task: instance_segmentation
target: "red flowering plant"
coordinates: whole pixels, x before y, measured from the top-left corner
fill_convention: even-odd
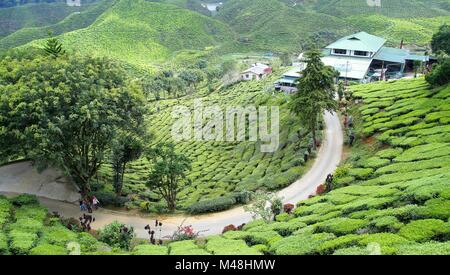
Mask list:
[[[295,205],[291,204],[285,204],[283,208],[285,213],[290,214],[291,214],[295,207]]]
[[[177,230],[178,231],[175,231],[171,238],[174,241],[192,240],[196,239],[200,235],[201,231],[197,232],[196,233],[192,225],[186,226],[180,225]]]
[[[235,225],[231,225],[233,224],[229,225],[225,227],[224,228],[222,232],[222,234],[223,234],[229,231],[236,231],[238,230]]]
[[[322,184],[323,185],[319,185],[316,190],[316,194],[319,195],[324,194],[326,191],[326,185]]]

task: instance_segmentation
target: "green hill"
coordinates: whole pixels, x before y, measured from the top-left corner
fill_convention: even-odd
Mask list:
[[[208,17],[173,5],[149,2],[142,0],[120,0],[111,8],[104,13],[90,26],[84,29],[78,30],[61,35],[60,39],[69,50],[74,50],[99,56],[105,56],[144,68],[148,68],[155,64],[166,60],[178,51],[187,50],[202,50],[208,47],[218,47],[226,43],[232,43],[234,39],[233,32],[224,24]],[[36,41],[31,45],[42,45],[43,41]]]
[[[317,12],[325,13],[339,17],[343,17],[362,14],[376,14],[378,13],[390,17],[410,18],[419,17],[426,17],[445,16],[450,14],[450,5],[448,0],[385,0],[381,1],[381,7],[374,6],[370,6],[367,0],[337,0],[333,1],[325,0],[315,0],[313,6]]]
[[[0,38],[0,51],[26,44],[31,41],[38,39],[46,38],[50,30],[54,35],[58,35],[75,30],[85,28],[92,24],[101,14],[114,4],[114,0],[102,0],[82,8],[80,12],[76,12],[72,13],[60,21],[54,24],[47,24],[42,27],[25,27],[3,38]],[[32,18],[35,14],[29,16]]]
[[[332,16],[310,12],[305,12],[295,9],[289,7],[280,1],[276,0],[256,0],[250,1],[232,0],[227,2],[219,12],[218,18],[227,23],[241,36],[241,41],[246,43],[247,48],[251,49],[271,51],[286,51],[299,50],[305,42],[314,39],[324,39],[327,43],[345,34],[352,32],[353,28],[348,26],[344,20]]]
[[[0,38],[8,35],[23,28],[40,27],[55,24],[75,12],[81,12],[90,8],[89,3],[80,7],[70,7],[65,3],[58,2],[60,3],[50,3],[30,4],[21,6],[6,8],[0,8]]]
[[[354,16],[346,17],[346,21],[357,29],[365,31],[375,35],[383,37],[388,40],[388,44],[398,47],[402,38],[406,44],[412,44],[422,46],[428,45],[430,43],[433,33],[437,32],[440,26],[444,24],[450,24],[450,16],[445,16],[429,18],[418,17],[416,18],[392,18],[381,15],[358,15]]]

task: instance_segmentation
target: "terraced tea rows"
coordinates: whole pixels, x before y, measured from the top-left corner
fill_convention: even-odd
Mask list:
[[[301,127],[299,122],[289,114],[287,107],[287,95],[273,95],[265,91],[265,87],[269,87],[276,77],[272,77],[264,81],[241,83],[226,89],[201,98],[203,107],[217,105],[224,111],[226,107],[234,107],[255,105],[260,106],[280,106],[280,141],[279,150],[273,153],[263,153],[260,149],[260,142],[238,142],[184,141],[177,143],[176,148],[192,160],[192,171],[188,174],[192,184],[182,190],[179,197],[181,207],[186,207],[196,202],[230,196],[230,194],[260,189],[277,190],[285,187],[299,178],[305,172],[304,161],[304,156],[311,138]],[[148,118],[150,129],[155,136],[151,143],[166,142],[172,140],[171,131],[173,123],[172,114],[173,107],[179,104],[186,106],[193,111],[194,96],[180,100],[163,101],[151,107],[151,114]],[[145,159],[141,159],[130,166],[125,177],[126,187],[126,192],[140,194],[132,204],[138,207],[143,200],[154,200],[155,196],[145,190],[145,182],[149,167]],[[111,172],[109,167],[104,167],[102,171],[108,177],[102,177],[106,180],[110,179]]]
[[[91,235],[87,233],[76,233],[68,229],[60,223],[59,219],[49,215],[46,209],[38,204],[36,198],[25,196],[20,196],[10,200],[0,195],[0,255],[6,255],[10,254],[19,255],[67,255],[69,252],[67,245],[71,242],[77,242],[80,246],[80,253],[92,253],[96,251],[111,250],[108,246],[99,242]]]
[[[354,96],[363,98],[363,105],[353,107],[357,130],[360,135],[361,142],[352,152],[346,164],[339,168],[335,175],[337,189],[327,194],[315,197],[300,203],[292,215],[284,213],[277,217],[277,222],[267,224],[258,220],[247,224],[242,231],[233,231],[225,233],[222,238],[230,240],[243,240],[249,245],[265,253],[286,255],[301,254],[450,254],[450,193],[449,130],[450,86],[431,90],[423,80],[414,80],[358,86],[352,88]]]

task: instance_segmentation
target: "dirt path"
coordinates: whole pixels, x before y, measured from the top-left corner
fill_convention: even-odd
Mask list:
[[[196,231],[203,231],[202,235],[220,234],[225,226],[230,224],[239,225],[251,221],[251,216],[243,210],[243,206],[226,211],[209,215],[191,216],[170,216],[164,217],[131,215],[125,212],[118,212],[102,209],[98,210],[94,214],[96,221],[93,225],[94,230],[100,228],[116,220],[134,227],[138,237],[147,239],[148,235],[144,229],[145,225],[153,223],[156,217],[164,223],[164,230],[160,233],[163,237],[172,234],[184,220],[184,225],[192,225]],[[58,192],[53,191],[56,172],[47,172],[46,176],[42,177],[34,172],[32,167],[19,163],[0,168],[0,192],[7,193],[32,193],[38,195],[42,204],[48,208],[51,212],[55,211],[65,217],[79,218],[80,214],[79,207],[71,202],[75,191],[66,189],[69,195],[65,200],[65,189],[58,185]],[[294,203],[308,198],[309,195],[314,194],[317,186],[323,183],[327,175],[335,170],[341,159],[343,147],[343,136],[339,117],[335,114],[326,113],[324,117],[326,125],[324,142],[311,169],[300,179],[279,193],[285,203]],[[37,183],[41,188],[31,187],[32,183]],[[13,184],[16,180],[20,184]],[[46,181],[51,183],[46,185]],[[27,173],[18,173],[22,171]]]

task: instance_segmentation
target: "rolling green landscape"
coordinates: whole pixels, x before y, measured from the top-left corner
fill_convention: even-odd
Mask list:
[[[450,255],[450,0],[221,0],[81,0],[81,6],[69,6],[62,0],[0,0],[0,255],[252,255],[256,256],[317,255]],[[277,138],[274,151],[263,151],[265,132]],[[323,48],[345,36],[343,47],[332,47],[327,56]],[[178,140],[175,125],[187,131],[189,136]],[[204,110],[207,106],[219,109],[218,118]],[[244,140],[227,140],[230,129],[233,139],[241,134]],[[228,110],[237,111],[228,122]],[[263,119],[279,112],[279,118]],[[345,73],[338,68],[344,59]],[[354,75],[366,70],[362,79]],[[394,67],[402,67],[397,73],[389,70]],[[208,133],[221,137],[208,139]]]
[[[5,28],[0,34],[0,51],[5,51],[13,47],[28,45],[41,47],[43,42],[37,39],[45,39],[50,31],[66,43],[69,50],[114,58],[127,62],[132,66],[152,71],[163,63],[174,62],[179,51],[192,50],[202,51],[206,48],[214,48],[214,53],[258,52],[262,53],[271,52],[277,53],[292,52],[299,53],[317,44],[323,46],[343,36],[359,31],[364,31],[385,37],[390,45],[398,46],[403,38],[405,45],[423,48],[431,38],[432,34],[444,23],[449,23],[448,1],[441,0],[431,1],[384,1],[381,9],[368,6],[364,0],[342,1],[300,1],[260,0],[249,1],[237,0],[224,1],[224,4],[214,16],[201,5],[203,1],[178,1],[166,0],[154,1],[98,0],[79,7],[68,7],[61,3],[26,5],[0,9]],[[55,16],[49,16],[46,10],[55,6]]]
[[[170,242],[163,246],[150,245],[137,242],[129,253],[118,248],[113,249],[85,233],[74,233],[61,225],[58,219],[47,216],[45,209],[39,206],[31,198],[1,199],[0,224],[3,230],[0,234],[0,252],[20,254],[67,254],[66,244],[72,241],[79,241],[82,245],[82,254],[94,254],[175,255],[256,255],[265,254],[288,255],[366,255],[376,253],[391,255],[441,254],[446,255],[450,254],[449,193],[448,179],[449,175],[449,106],[450,86],[431,89],[423,79],[357,86],[352,88],[353,96],[363,99],[363,103],[352,106],[352,112],[357,118],[356,123],[361,142],[351,150],[348,158],[335,174],[336,190],[324,195],[320,195],[299,203],[291,215],[286,213],[277,216],[276,221],[268,224],[261,220],[256,220],[246,225],[242,231],[231,231],[222,235],[192,240]],[[373,242],[380,246],[372,247]]]
[[[225,142],[183,141],[177,143],[177,149],[192,160],[192,171],[187,175],[192,183],[179,194],[180,206],[193,213],[212,212],[230,207],[236,204],[242,203],[241,198],[246,192],[260,189],[277,190],[284,188],[302,176],[306,169],[303,157],[311,141],[311,135],[303,129],[296,118],[290,116],[287,106],[288,98],[285,94],[272,95],[264,90],[270,89],[277,76],[273,76],[263,81],[247,83],[240,83],[206,96],[189,96],[182,99],[163,101],[152,107],[148,119],[151,123],[149,131],[155,134],[152,143],[157,144],[164,141],[171,140],[171,128],[173,124],[172,107],[181,104],[188,107],[192,112],[194,105],[193,100],[200,98],[204,106],[220,106],[224,111],[227,106],[280,106],[280,142],[279,149],[274,153],[264,153],[260,151],[261,142]],[[127,191],[131,194],[141,194],[126,205],[132,208],[146,207],[145,201],[153,201],[156,196],[147,190],[145,183],[149,165],[145,159],[141,159],[129,165],[124,181]],[[100,172],[100,180],[109,181],[112,172],[111,167],[106,166]],[[211,203],[209,207],[204,206],[198,201]],[[112,191],[112,186],[107,184],[108,189]],[[103,196],[101,190],[98,195]]]

